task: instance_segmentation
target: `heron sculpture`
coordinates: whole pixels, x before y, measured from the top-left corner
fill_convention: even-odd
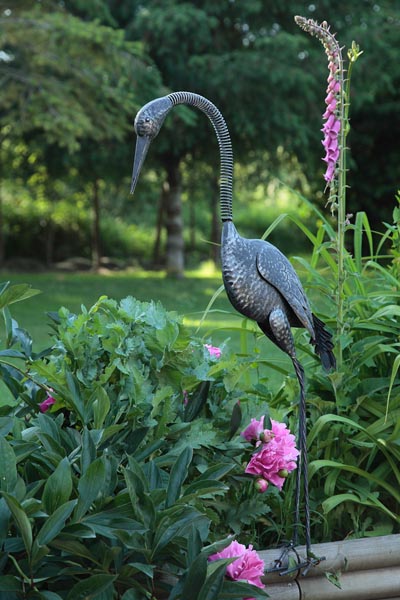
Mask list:
[[[222,274],[225,290],[232,305],[241,314],[255,321],[266,336],[291,358],[300,388],[298,445],[300,451],[295,494],[295,523],[292,547],[297,546],[300,515],[301,478],[303,482],[303,496],[305,519],[305,538],[307,557],[302,564],[298,564],[296,568],[308,567],[318,561],[311,551],[306,432],[306,414],[304,370],[297,358],[291,327],[305,328],[309,333],[316,352],[327,371],[335,367],[331,334],[325,328],[325,324],[311,312],[310,306],[298,276],[288,259],[271,243],[258,239],[245,239],[239,235],[233,222],[232,206],[233,158],[230,135],[223,117],[215,105],[203,96],[191,92],[179,91],[151,101],[141,108],[137,114],[134,125],[137,137],[131,188],[133,194],[149,145],[158,133],[169,111],[176,105],[185,104],[198,108],[207,115],[213,126],[218,140],[220,155],[220,214],[222,222],[221,254]],[[285,568],[281,559],[277,561],[277,568]]]

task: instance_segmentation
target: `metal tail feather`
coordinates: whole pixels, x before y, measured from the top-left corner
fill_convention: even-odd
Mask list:
[[[333,351],[334,346],[332,340],[332,335],[326,328],[325,323],[313,314],[313,322],[315,334],[315,351],[320,357],[323,366],[326,371],[330,371],[336,369],[336,360]]]

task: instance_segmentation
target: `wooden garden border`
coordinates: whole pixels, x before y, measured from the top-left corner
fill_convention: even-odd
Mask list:
[[[325,560],[309,570],[308,574],[304,577],[297,572],[282,577],[277,573],[266,573],[263,580],[266,585],[265,589],[272,600],[400,600],[400,534],[393,535],[340,541],[313,545],[313,552],[318,556],[324,556]],[[274,566],[274,562],[280,555],[281,549],[259,551],[259,555],[265,562],[267,570]],[[341,588],[336,586],[327,579],[327,572],[337,576]],[[304,546],[297,549],[299,556],[304,556]]]

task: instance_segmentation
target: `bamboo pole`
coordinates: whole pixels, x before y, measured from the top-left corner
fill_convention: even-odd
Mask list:
[[[312,550],[316,556],[325,557],[319,564],[311,568],[306,577],[310,578],[323,576],[325,572],[346,572],[368,570],[400,566],[400,534],[357,539],[351,539],[313,545]],[[285,577],[280,576],[278,572],[268,572],[275,564],[281,553],[282,549],[259,551],[259,555],[265,562],[266,568],[265,583],[282,582],[294,579],[299,575],[297,571]],[[295,549],[300,557],[305,557],[305,547],[300,547]],[[296,555],[291,551],[290,556],[296,560]],[[400,586],[398,591],[400,596]]]
[[[340,588],[334,585],[325,577],[298,578],[294,581],[275,583],[266,586],[265,591],[269,594],[270,600],[381,600],[386,599],[394,600],[399,597],[400,589],[400,567],[392,568],[346,572],[338,576]]]
[[[325,560],[310,569],[305,578],[297,570],[283,577],[277,572],[268,572],[274,565],[281,553],[281,549],[260,551],[259,555],[265,562],[267,571],[263,579],[271,600],[400,600],[400,535],[392,535],[341,541],[314,545],[312,550],[316,556],[325,556]],[[305,547],[300,547],[290,553],[293,558],[305,556]],[[340,587],[335,586],[327,577],[328,573],[335,575]]]

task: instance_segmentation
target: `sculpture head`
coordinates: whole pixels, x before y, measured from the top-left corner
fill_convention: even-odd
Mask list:
[[[170,99],[165,96],[151,101],[142,107],[137,114],[134,123],[134,127],[137,137],[134,161],[131,186],[131,193],[133,193],[151,141],[157,136],[168,113],[171,109],[173,105]]]

